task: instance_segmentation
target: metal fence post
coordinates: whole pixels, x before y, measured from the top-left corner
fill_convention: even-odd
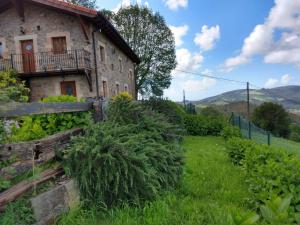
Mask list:
[[[251,133],[251,123],[249,120],[248,125],[248,136],[250,140],[252,138]]]
[[[77,71],[79,69],[78,60],[78,54],[76,49],[75,51],[75,55],[76,65]]]
[[[11,56],[11,68],[14,69],[13,55],[12,53]]]
[[[241,115],[240,117],[239,115],[238,120],[239,129],[241,129]]]
[[[271,136],[270,132],[267,133],[268,140],[268,144],[270,147],[271,143]]]

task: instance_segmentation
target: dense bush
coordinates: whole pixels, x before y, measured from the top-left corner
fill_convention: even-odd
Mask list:
[[[213,118],[220,118],[225,116],[219,111],[213,107],[209,106],[204,108],[203,107],[200,111],[200,115],[201,114],[208,117]]]
[[[291,131],[289,139],[293,141],[300,142],[300,126],[296,124],[292,124],[291,126],[290,124],[290,131]]]
[[[254,148],[255,144],[252,141],[248,140],[244,140],[240,138],[236,137],[235,137],[228,139],[228,141],[226,143],[226,148],[230,158],[233,163],[237,165],[242,165],[243,163],[244,158],[245,160],[246,151],[248,151]]]
[[[150,107],[150,109],[159,113],[163,114],[167,117],[169,122],[175,124],[182,126],[184,126],[184,117],[186,114],[184,107],[172,101],[153,97],[146,101],[144,101],[144,103],[145,105],[149,107]]]
[[[226,123],[225,122],[222,118],[214,118],[201,115],[197,114],[199,115],[189,115],[185,116],[185,120],[184,120],[186,131],[187,129],[188,134],[193,135],[205,136],[208,135],[221,135],[221,133]]]
[[[179,135],[175,132],[178,130],[176,126],[166,122],[166,118],[162,115],[149,110],[140,104],[136,104],[126,97],[122,96],[118,96],[110,103],[109,110],[109,116],[106,122],[90,125],[87,129],[84,136],[74,138],[64,157],[64,162],[70,173],[78,181],[82,199],[88,201],[98,204],[104,203],[108,207],[125,203],[140,204],[147,200],[152,200],[164,190],[170,189],[178,184],[182,170],[183,159],[182,156],[182,150],[177,142]]]
[[[224,127],[221,133],[221,135],[226,141],[230,139],[231,138],[238,137],[236,138],[241,138],[242,136],[241,130],[237,127],[229,125],[228,125]]]
[[[28,101],[29,89],[26,87],[25,82],[20,80],[15,72],[11,71],[0,71],[0,102],[9,102],[13,101],[18,102],[26,102]]]
[[[260,145],[252,143],[246,140],[238,139],[232,139],[227,144],[227,148],[232,161],[243,166],[242,167],[246,174],[246,179],[245,181],[253,195],[253,201],[257,207],[260,204],[268,200],[270,200],[278,196],[283,197],[287,196],[287,195],[292,193],[293,197],[290,210],[295,213],[300,213],[300,187],[299,189],[300,181],[300,159],[298,155],[289,154],[285,151],[264,145]]]
[[[19,119],[20,127],[14,127],[12,130],[12,134],[10,138],[9,136],[9,141],[15,142],[20,141],[26,141],[38,139],[42,138],[48,135],[51,135],[58,132],[67,130],[76,127],[81,127],[86,125],[91,119],[91,114],[88,112],[76,112],[72,113],[67,113],[51,114],[28,116],[24,116]],[[41,101],[46,103],[53,102],[77,102],[77,98],[72,96],[55,96],[51,97],[45,98]]]

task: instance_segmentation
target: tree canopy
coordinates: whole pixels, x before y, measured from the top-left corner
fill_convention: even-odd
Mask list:
[[[176,66],[175,43],[173,35],[162,16],[158,12],[154,13],[150,8],[135,5],[126,8],[122,8],[116,13],[110,12],[106,10],[102,13],[109,18],[116,27],[120,33],[130,46],[141,59],[141,63],[135,67],[136,83],[136,88],[138,92],[144,95],[153,95],[160,96],[163,94],[163,90],[170,86],[172,77],[171,72]]]
[[[289,127],[290,123],[290,119],[288,114],[282,106],[276,103],[269,102],[265,102],[254,110],[252,118],[254,123],[258,126],[268,131],[277,136],[286,137],[288,137],[290,132]]]
[[[95,9],[96,7],[96,0],[64,0],[67,2],[74,4],[83,6],[88,8]]]

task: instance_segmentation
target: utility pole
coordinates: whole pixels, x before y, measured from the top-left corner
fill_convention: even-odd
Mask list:
[[[250,93],[249,86],[249,82],[247,82],[247,113],[248,119],[250,122]]]

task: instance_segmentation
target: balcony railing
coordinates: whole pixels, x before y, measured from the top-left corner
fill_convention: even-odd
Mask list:
[[[40,52],[32,54],[11,54],[9,58],[0,59],[0,71],[16,70],[20,74],[31,74],[53,72],[58,72],[86,70],[91,70],[91,64],[90,53],[84,50],[68,50],[70,51],[58,52]]]

